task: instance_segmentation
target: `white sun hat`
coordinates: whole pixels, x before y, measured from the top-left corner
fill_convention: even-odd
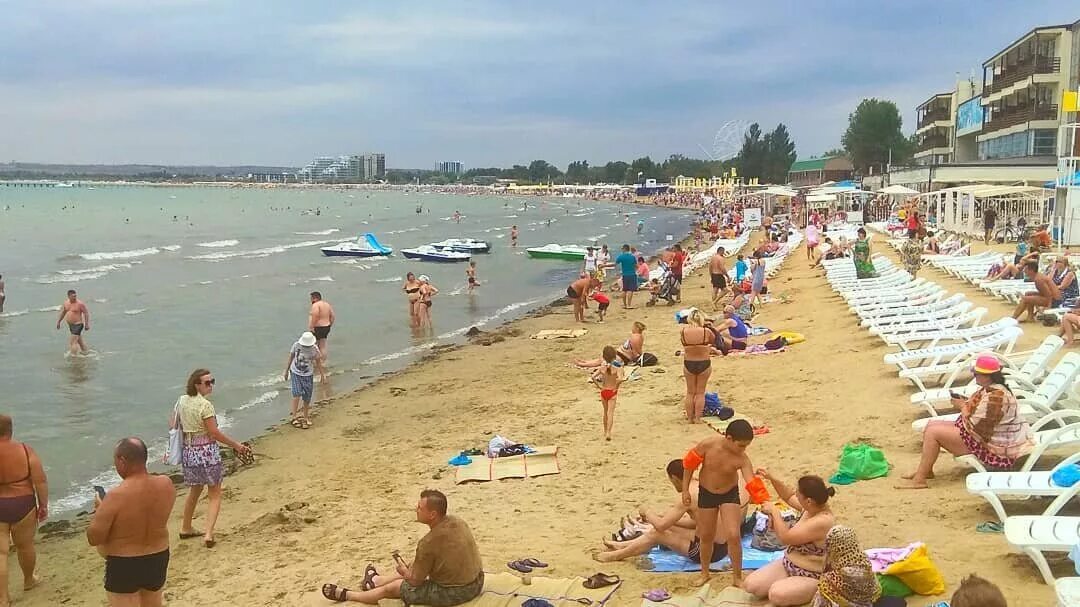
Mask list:
[[[310,332],[304,332],[299,338],[298,342],[301,346],[308,347],[314,346],[316,343],[316,337]]]

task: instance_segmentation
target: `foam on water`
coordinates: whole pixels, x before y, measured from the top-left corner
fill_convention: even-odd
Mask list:
[[[307,282],[334,282],[334,279],[330,276],[322,276],[309,279]]]
[[[109,272],[102,271],[98,272],[90,272],[68,275],[50,276],[40,277],[34,281],[39,284],[49,284],[66,283],[97,279],[106,276]]]
[[[340,229],[336,228],[331,228],[326,230],[316,231],[305,231],[293,232],[293,234],[298,235],[313,235],[317,236],[322,235],[328,235],[340,232]]]
[[[256,379],[249,385],[256,388],[262,388],[280,385],[284,383],[283,377],[281,372],[274,372]]]
[[[31,311],[28,309],[22,309],[24,310],[19,310],[0,313],[0,318],[11,318],[21,316],[29,313]]]
[[[391,277],[378,279],[373,280],[376,283],[393,283],[400,282],[404,281],[404,277],[400,276]]]
[[[182,245],[165,245],[167,246],[162,246],[161,249],[168,251],[175,251],[180,249]]]
[[[529,300],[509,304],[499,309],[491,315],[484,317],[473,322],[468,326],[457,329],[453,331],[438,335],[438,339],[442,340],[455,338],[465,334],[470,328],[475,327],[484,326],[515,310],[535,305],[548,299],[547,297],[542,297]]]
[[[339,242],[336,240],[312,240],[252,250],[240,251],[218,252],[192,256],[187,257],[187,259],[213,261],[222,261],[228,259],[239,257],[246,258],[255,258],[266,257],[273,254],[282,253],[290,249],[316,246]]]
[[[61,305],[51,306],[37,309],[36,312],[56,312],[61,309]]]
[[[121,259],[128,259],[152,255],[160,253],[161,248],[155,247],[148,247],[148,248],[111,252],[104,252],[84,253],[78,254],[78,257],[85,260],[94,261]]]
[[[209,248],[220,248],[236,246],[240,241],[233,239],[223,240],[200,243],[197,246]]]
[[[138,309],[126,310],[122,312],[126,315],[136,315],[146,311],[146,308],[140,308]]]
[[[245,410],[253,407],[271,402],[276,398],[277,398],[280,392],[277,390],[274,390],[265,392],[254,398],[246,402],[237,408],[237,410]]]

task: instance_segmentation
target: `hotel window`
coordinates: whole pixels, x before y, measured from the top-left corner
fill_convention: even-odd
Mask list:
[[[1038,129],[1033,131],[1033,136],[1032,155],[1038,156],[1049,155],[1055,155],[1056,151],[1056,130],[1052,129]]]

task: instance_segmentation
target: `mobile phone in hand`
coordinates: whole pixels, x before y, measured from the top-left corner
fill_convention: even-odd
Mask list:
[[[955,399],[964,400],[964,396],[956,392],[950,390],[950,394],[951,398]]]
[[[101,500],[105,499],[106,493],[105,489],[99,485],[93,485],[93,489]]]

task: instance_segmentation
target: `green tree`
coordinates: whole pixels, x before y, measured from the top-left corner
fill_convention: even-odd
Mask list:
[[[833,148],[826,151],[820,157],[831,157],[842,156],[846,157],[847,153],[844,149],[840,148]]]
[[[652,178],[653,179],[660,177],[657,166],[648,155],[634,160],[630,164],[627,173],[628,183],[643,183],[643,180]],[[641,175],[639,182],[638,176],[639,172]]]
[[[630,168],[628,163],[621,161],[610,161],[604,165],[604,182],[614,184],[627,183],[626,176]]]
[[[768,144],[763,138],[759,123],[753,123],[745,133],[743,144],[737,157],[737,165],[740,176],[746,178],[761,177],[764,170]]]
[[[759,176],[761,180],[767,183],[786,183],[788,170],[796,158],[796,148],[785,125],[781,122],[764,139],[765,152],[762,172]]]
[[[533,160],[528,167],[528,179],[535,183],[547,182],[561,176],[562,172],[556,167],[544,160]]]
[[[905,162],[910,156],[912,147],[910,138],[904,136],[902,132],[902,119],[896,104],[891,101],[873,98],[862,100],[853,113],[849,115],[849,124],[842,138],[843,146],[856,171],[865,174],[872,165],[878,173],[889,161],[891,151],[893,164]]]
[[[570,162],[566,170],[565,179],[567,183],[581,184],[589,182],[589,163],[583,160]]]

